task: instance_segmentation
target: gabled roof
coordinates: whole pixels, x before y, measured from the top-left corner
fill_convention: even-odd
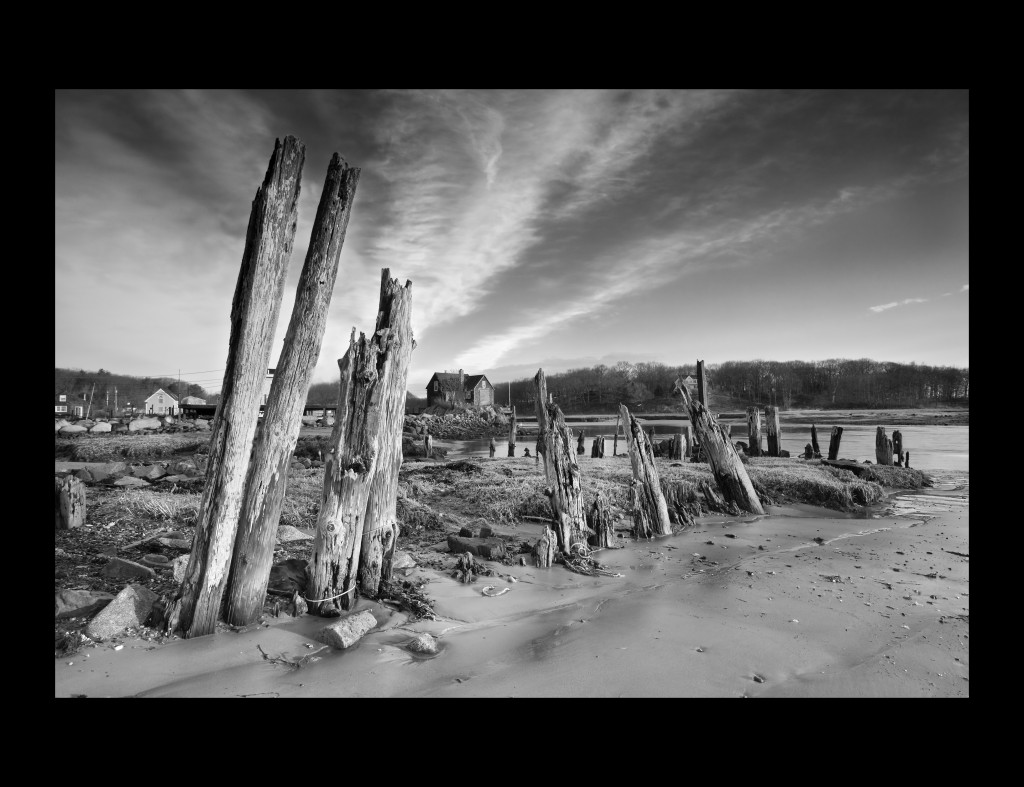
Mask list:
[[[172,401],[177,402],[177,398],[173,395],[161,388],[145,399],[146,403],[147,402],[155,397],[159,394],[163,394],[169,397]]]
[[[482,374],[478,375],[467,375],[465,379],[465,386],[466,390],[474,390],[482,380],[486,380],[486,376]]]
[[[433,375],[428,382],[428,390],[432,390],[432,382],[436,379],[439,384],[440,389],[446,391],[456,391],[460,390],[460,376],[456,373],[451,373],[441,372]]]

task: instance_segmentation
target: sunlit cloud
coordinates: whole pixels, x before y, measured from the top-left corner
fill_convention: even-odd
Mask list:
[[[965,292],[969,291],[969,284],[965,284],[960,288],[959,292]]]
[[[928,299],[920,298],[910,298],[900,301],[896,301],[884,304],[869,307],[869,310],[873,312],[878,313],[901,306],[910,304],[927,302]]]

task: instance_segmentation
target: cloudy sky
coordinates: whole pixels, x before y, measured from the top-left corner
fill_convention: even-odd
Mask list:
[[[619,360],[714,364],[730,360],[856,358],[969,366],[969,93],[965,91],[530,91],[58,91],[55,95],[55,366],[147,376],[176,375],[219,391],[228,351],[230,309],[253,196],[262,181],[276,139],[293,134],[306,145],[298,227],[271,365],[280,351],[327,166],[333,152],[362,169],[315,381],[333,381],[351,329],[373,329],[381,268],[413,284],[414,353],[407,387],[421,396],[433,371],[485,372],[492,382]]]

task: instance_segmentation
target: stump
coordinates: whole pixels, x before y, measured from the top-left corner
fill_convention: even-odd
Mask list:
[[[834,426],[831,431],[831,434],[827,459],[834,460],[838,459],[838,455],[839,451],[843,428],[838,426]]]
[[[820,458],[820,449],[818,441],[816,427],[812,423],[811,428],[811,445],[814,458]]]
[[[534,546],[532,553],[536,567],[549,569],[554,561],[557,545],[557,537],[555,532],[548,527]]]
[[[806,444],[803,456],[805,459],[809,459],[814,458],[815,454],[814,449],[811,443]]]
[[[652,535],[670,535],[672,531],[666,503],[661,488],[659,475],[654,460],[653,450],[649,441],[638,421],[629,412],[625,405],[619,404],[633,473],[634,499],[633,511],[635,530],[638,537],[648,537]]]
[[[589,539],[590,545],[596,548],[605,548],[615,546],[615,536],[610,513],[602,496],[597,494],[587,514],[587,524],[594,533]]]
[[[902,435],[899,430],[894,430],[892,437],[893,451],[894,455],[897,457],[897,466],[903,466],[903,448]]]
[[[781,433],[778,408],[773,406],[765,407],[768,456],[772,457],[776,457],[780,456],[781,444]]]
[[[85,523],[86,515],[86,498],[85,485],[79,478],[70,475],[62,477],[55,477],[55,530],[63,530],[81,527]]]
[[[672,439],[672,447],[669,455],[670,459],[678,461],[682,460],[684,456],[684,437],[682,433],[676,433]]]
[[[747,407],[747,413],[748,433],[749,435],[747,452],[749,456],[761,456],[760,425],[760,410],[756,407]]]
[[[892,442],[887,438],[884,426],[879,426],[876,430],[876,444],[875,448],[876,454],[876,464],[892,466]]]

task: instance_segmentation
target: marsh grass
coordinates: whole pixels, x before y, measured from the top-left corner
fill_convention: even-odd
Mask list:
[[[146,461],[180,455],[202,453],[209,449],[210,434],[197,435],[193,433],[172,433],[168,434],[107,435],[83,436],[72,438],[55,438],[55,455],[68,461],[95,462],[104,462],[125,460]]]

